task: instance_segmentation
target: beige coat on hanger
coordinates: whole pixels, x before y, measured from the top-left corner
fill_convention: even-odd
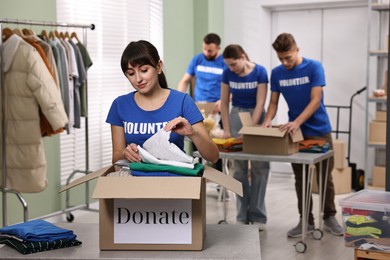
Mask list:
[[[29,44],[23,40],[20,36],[13,34],[4,44],[4,54],[3,58],[4,70],[4,87],[6,98],[6,152],[7,180],[6,187],[24,193],[40,192],[45,189],[47,185],[46,172],[46,161],[40,127],[39,107],[51,125],[53,129],[63,128],[68,122],[60,92],[58,91],[54,80],[37,51]]]

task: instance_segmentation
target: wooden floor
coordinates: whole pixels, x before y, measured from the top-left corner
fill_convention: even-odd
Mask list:
[[[298,223],[297,203],[294,186],[294,180],[291,174],[271,174],[269,180],[266,197],[266,201],[268,216],[267,231],[259,232],[260,238],[262,260],[282,260],[286,259],[293,260],[337,260],[341,259],[346,260],[350,260],[354,259],[354,253],[352,248],[345,247],[343,237],[334,236],[329,233],[324,231],[324,237],[320,240],[314,240],[310,234],[305,241],[307,248],[305,253],[297,253],[294,246],[301,238],[292,239],[287,237],[287,231],[293,227]],[[207,186],[207,224],[217,224],[224,219],[224,205],[227,205],[227,224],[235,224],[235,216],[236,212],[234,195],[229,194],[230,200],[225,204],[219,199],[216,185],[210,182]],[[90,211],[80,210],[72,213],[75,217],[74,222],[98,222],[98,213]],[[344,195],[336,195],[336,202],[338,213],[336,217],[341,224],[341,209],[338,205],[338,201],[349,194]],[[316,227],[318,227],[318,195],[314,195],[314,212],[316,220]],[[51,219],[53,222],[66,221],[64,216],[58,216]],[[97,207],[97,203],[93,203],[91,207]]]

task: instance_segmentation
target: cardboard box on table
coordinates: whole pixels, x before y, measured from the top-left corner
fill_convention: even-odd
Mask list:
[[[217,183],[242,196],[242,184],[236,180],[210,167],[206,166],[203,177],[192,177],[188,176],[178,177],[107,177],[106,175],[116,170],[114,166],[109,166],[84,176],[63,187],[60,192],[64,191],[93,179],[98,178],[92,197],[99,200],[99,244],[100,250],[202,250],[205,236],[206,208],[206,191],[205,187],[206,179]]]
[[[216,104],[216,102],[196,102],[196,104],[200,111],[203,112],[206,117],[212,112]]]
[[[243,126],[239,132],[243,137],[243,153],[249,153],[271,155],[287,155],[299,152],[299,141],[303,141],[303,136],[301,130],[299,129],[292,135],[288,134],[286,130],[282,132],[276,127],[265,128],[257,125],[253,125],[251,117],[248,112],[242,112],[244,113],[239,113],[240,119]]]

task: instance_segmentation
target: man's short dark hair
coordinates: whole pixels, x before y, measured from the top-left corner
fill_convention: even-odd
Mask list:
[[[221,42],[221,40],[219,36],[216,34],[214,33],[210,33],[206,35],[203,40],[205,44],[216,44],[214,45],[220,46]]]
[[[292,50],[292,49],[297,47],[296,41],[295,40],[292,34],[288,33],[282,33],[278,36],[277,37],[272,45],[275,51],[278,52],[286,52]]]

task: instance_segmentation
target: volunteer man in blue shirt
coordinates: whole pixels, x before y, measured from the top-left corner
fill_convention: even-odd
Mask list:
[[[187,92],[188,86],[195,77],[195,85],[192,94],[195,102],[216,102],[216,106],[212,113],[220,112],[220,105],[221,83],[223,70],[226,68],[223,58],[220,52],[221,39],[216,33],[209,33],[204,37],[202,47],[204,51],[193,57],[186,71],[178,85],[178,90],[182,92]]]
[[[270,127],[271,121],[276,114],[280,94],[282,94],[288,104],[288,110],[289,122],[281,126],[281,130],[286,130],[290,133],[294,133],[300,127],[305,139],[311,139],[324,140],[329,143],[331,149],[333,149],[331,131],[331,127],[328,115],[325,108],[323,99],[323,88],[325,85],[325,79],[324,70],[320,62],[300,56],[298,47],[293,36],[288,33],[282,33],[276,39],[272,45],[281,63],[272,70],[270,79],[271,85],[271,96],[269,105],[263,126]],[[324,229],[337,236],[343,235],[343,230],[335,218],[336,213],[336,209],[334,201],[335,195],[334,187],[331,172],[333,168],[333,157],[330,158],[328,170],[328,178],[325,180],[327,164],[323,163],[322,173],[324,178],[322,183],[326,183],[324,210],[323,221],[324,219]],[[302,187],[302,164],[292,164],[295,177],[295,187],[297,195],[299,213],[301,217],[297,226],[292,229],[287,233],[288,237],[300,237],[302,234],[302,190],[306,187]],[[315,229],[314,218],[312,212],[312,198],[310,197],[309,219],[308,220],[307,231],[311,232]],[[317,173],[319,170],[319,165],[317,164]]]

